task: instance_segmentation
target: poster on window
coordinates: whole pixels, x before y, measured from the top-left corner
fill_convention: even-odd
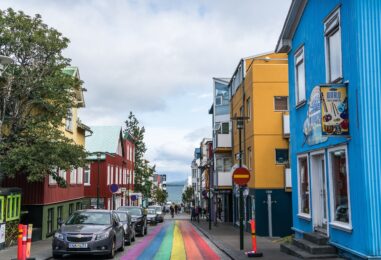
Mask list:
[[[349,135],[349,130],[348,107],[347,90],[345,86],[334,87],[330,86],[321,86],[320,90],[321,92],[321,98],[322,134],[326,136],[333,136],[337,135],[340,136],[345,135]]]

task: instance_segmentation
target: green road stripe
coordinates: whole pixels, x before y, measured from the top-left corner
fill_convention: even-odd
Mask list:
[[[154,258],[154,260],[169,260],[171,256],[172,247],[174,231],[174,220],[172,224],[171,223],[167,230],[165,236],[159,249]]]

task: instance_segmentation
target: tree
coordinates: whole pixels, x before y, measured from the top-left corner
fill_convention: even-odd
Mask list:
[[[136,192],[141,192],[144,197],[150,197],[151,188],[151,184],[148,178],[153,175],[154,170],[153,171],[149,170],[148,163],[144,158],[144,155],[146,151],[146,146],[144,142],[144,138],[145,130],[144,126],[140,126],[139,122],[135,116],[131,111],[128,117],[128,120],[125,120],[126,128],[123,135],[130,135],[134,139],[135,147],[135,178],[134,187]]]
[[[62,51],[69,45],[69,39],[63,37],[61,33],[43,23],[40,14],[31,17],[20,11],[16,12],[11,9],[0,11],[0,54],[10,57],[14,60],[13,64],[7,67],[0,79],[0,173],[12,178],[17,174],[26,174],[28,181],[39,181],[51,173],[61,186],[65,186],[66,182],[56,174],[56,168],[67,169],[84,165],[86,156],[84,149],[65,136],[62,131],[64,119],[66,117],[67,109],[76,105],[74,95],[76,89],[81,88],[82,82],[63,73],[62,70],[70,64],[70,60],[62,55]]]
[[[185,190],[182,195],[182,200],[184,204],[188,204],[192,202],[193,201],[193,197],[194,191],[192,186],[188,186]]]
[[[155,187],[153,190],[153,192],[152,197],[154,201],[158,204],[160,204],[165,203],[168,197],[168,195],[167,191],[160,188],[156,186]]]

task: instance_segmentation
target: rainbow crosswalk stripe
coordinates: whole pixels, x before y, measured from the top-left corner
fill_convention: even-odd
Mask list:
[[[153,231],[138,244],[130,250],[127,249],[127,253],[120,259],[125,260],[135,259],[142,260],[152,260],[150,259],[159,260],[180,260],[187,259],[192,260],[207,259],[216,260],[221,258],[214,252],[200,235],[188,221],[167,221],[162,225],[158,226],[152,230]]]

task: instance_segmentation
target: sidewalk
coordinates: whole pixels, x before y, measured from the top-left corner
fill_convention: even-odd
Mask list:
[[[234,227],[229,223],[218,223],[216,227],[212,222],[212,228],[213,229],[209,230],[209,223],[204,219],[200,219],[199,223],[195,221],[190,222],[196,227],[218,247],[222,251],[226,253],[231,259],[248,259],[248,257],[243,253],[252,250],[251,234],[244,232],[244,251],[239,250],[240,244],[239,233],[239,229]],[[272,259],[293,260],[298,258],[288,255],[280,251],[280,246],[276,239],[271,239],[267,237],[257,237],[257,251],[263,253],[263,257],[258,258],[261,259]]]
[[[31,254],[30,258],[34,258],[37,260],[44,260],[48,259],[52,257],[52,250],[51,248],[52,240],[50,237],[49,239],[32,242],[31,249]],[[3,260],[17,259],[17,245],[15,246],[9,247],[3,250],[0,250],[0,259]]]

